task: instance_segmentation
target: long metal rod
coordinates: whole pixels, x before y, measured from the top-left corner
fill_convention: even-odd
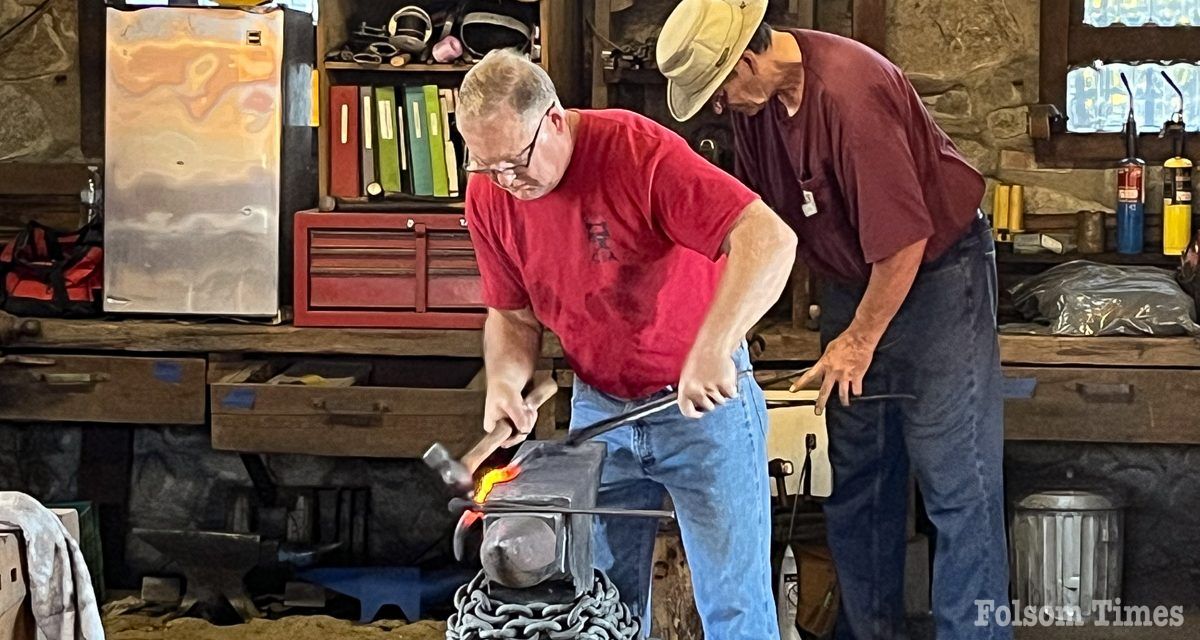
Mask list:
[[[880,394],[857,396],[851,396],[851,403],[890,400],[915,400],[917,397],[911,394],[895,393]],[[793,407],[816,406],[818,400],[814,399],[787,399],[785,400],[768,400],[766,403],[768,408],[777,407]]]
[[[622,508],[586,508],[582,509],[562,507],[525,505],[482,505],[466,499],[457,498],[450,501],[449,506],[451,512],[457,513],[463,510],[467,510],[485,514],[500,514],[509,515],[532,514],[543,514],[547,513],[571,515],[595,515],[629,517],[662,518],[674,519],[674,512],[665,510],[626,509]]]
[[[563,441],[566,445],[573,446],[613,430],[625,424],[665,410],[677,403],[679,393],[675,391],[662,398],[656,399],[638,406],[628,412],[607,418],[582,428],[569,432]],[[809,367],[784,374],[759,382],[760,386],[767,386],[798,377],[810,370]],[[737,375],[752,375],[754,370],[742,370]]]

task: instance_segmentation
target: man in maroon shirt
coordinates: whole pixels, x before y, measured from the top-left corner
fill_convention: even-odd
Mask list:
[[[1002,401],[994,309],[996,290],[993,246],[987,225],[978,210],[985,183],[930,117],[905,75],[885,58],[854,40],[810,30],[774,30],[763,22],[764,1],[684,0],[669,18],[658,41],[658,64],[668,79],[668,105],[674,117],[685,120],[707,104],[733,112],[737,174],[797,230],[800,256],[822,277],[820,326],[825,353],[796,387],[820,381],[819,414],[835,391],[841,400],[826,412],[835,487],[825,506],[829,540],[842,590],[838,637],[864,640],[903,638],[906,483],[911,463],[936,532],[934,606],[939,638],[1011,638],[1011,630],[980,614],[984,608],[1003,608],[1008,601],[1002,477]],[[864,389],[871,393],[908,393],[916,400],[854,404]],[[745,45],[735,36],[753,32]]]
[[[483,335],[488,386],[484,427],[490,431],[499,420],[511,419],[524,439],[537,417],[520,396],[535,370],[544,326],[557,334],[576,377],[571,428],[592,423],[678,389],[678,406],[600,436],[607,448],[599,501],[604,506],[658,508],[668,492],[675,507],[694,580],[696,600],[708,638],[760,639],[778,636],[771,596],[769,558],[770,519],[765,446],[765,402],[751,374],[743,336],[781,293],[795,255],[795,235],[754,193],[690,150],[684,139],[648,119],[628,112],[563,110],[545,71],[513,53],[493,52],[465,76],[455,114],[468,151],[467,215],[489,312]],[[647,607],[655,521],[602,517],[596,532],[596,565],[607,572],[637,614]]]

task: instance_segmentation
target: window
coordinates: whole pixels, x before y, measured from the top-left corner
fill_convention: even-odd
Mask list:
[[[1150,63],[1133,64],[1119,63],[1101,63],[1069,70],[1067,77],[1067,131],[1081,133],[1122,132],[1129,106],[1128,94],[1121,79],[1122,72],[1126,75],[1134,95],[1134,111],[1139,131],[1156,132],[1180,109],[1180,97],[1161,75],[1165,71],[1182,92],[1186,130],[1200,132],[1200,67],[1193,63],[1180,62],[1172,64]],[[1196,56],[1200,60],[1200,44]]]
[[[1086,0],[1084,7],[1083,23],[1095,27],[1107,27],[1117,25],[1132,27],[1151,25],[1168,27],[1200,25],[1200,2],[1192,0]]]
[[[1163,160],[1171,155],[1171,140],[1157,138],[1162,126],[1180,106],[1178,96],[1162,76],[1164,70],[1183,93],[1184,118],[1189,131],[1200,131],[1200,0],[1041,0],[1041,61],[1039,85],[1042,105],[1032,111],[1031,128],[1039,161],[1048,166],[1107,166],[1123,154],[1122,129],[1130,103],[1120,76],[1123,71],[1133,90],[1133,108],[1140,134],[1139,151],[1149,161]]]

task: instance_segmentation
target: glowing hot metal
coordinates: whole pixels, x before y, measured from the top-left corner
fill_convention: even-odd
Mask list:
[[[496,485],[508,482],[517,477],[520,472],[520,467],[513,465],[489,470],[481,479],[472,497],[476,503],[481,504],[486,500]]]

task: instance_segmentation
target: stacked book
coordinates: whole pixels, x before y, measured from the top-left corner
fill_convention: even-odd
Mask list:
[[[339,85],[330,87],[330,107],[328,132],[330,145],[330,195],[339,198],[385,197],[402,198],[406,196],[458,198],[466,181],[460,165],[465,153],[461,138],[455,129],[454,110],[458,90],[433,85],[411,86],[372,86]]]

